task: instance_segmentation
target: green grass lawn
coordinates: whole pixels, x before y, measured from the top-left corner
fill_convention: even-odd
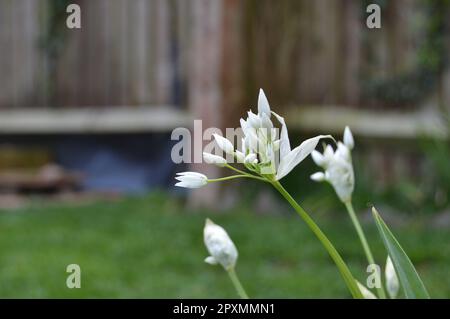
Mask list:
[[[144,298],[233,298],[237,295],[222,268],[208,265],[202,262],[207,255],[202,238],[204,219],[209,215],[217,223],[225,227],[236,244],[240,253],[237,270],[251,297],[296,298],[329,297],[347,298],[349,295],[334,265],[322,247],[297,216],[263,216],[252,214],[245,209],[228,214],[215,214],[203,211],[186,211],[178,200],[161,194],[156,194],[141,198],[131,198],[112,203],[103,202],[75,207],[67,207],[36,203],[27,209],[11,212],[0,212],[0,297],[52,297],[73,298],[77,297]],[[433,297],[450,297],[450,232],[427,228],[418,223],[401,229],[393,229],[414,263]],[[357,238],[344,212],[328,216],[313,216],[333,241],[359,280],[364,281],[364,258]],[[66,266],[73,263],[80,264],[82,271],[82,289],[67,289],[66,284]],[[385,260],[385,254],[374,227],[366,227],[376,256],[382,264]]]

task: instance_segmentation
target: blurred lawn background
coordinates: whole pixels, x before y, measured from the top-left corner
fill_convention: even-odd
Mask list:
[[[109,298],[233,298],[237,296],[223,269],[205,264],[202,260],[208,255],[202,241],[202,232],[205,218],[209,217],[226,228],[238,247],[240,254],[237,271],[252,298],[298,298],[327,297],[346,298],[350,297],[334,265],[320,244],[294,212],[274,215],[255,215],[244,205],[228,214],[219,214],[204,210],[185,210],[182,199],[175,199],[162,192],[156,192],[148,196],[128,198],[115,202],[99,202],[77,206],[63,206],[36,201],[27,208],[0,214],[0,258],[1,262],[0,281],[0,297]],[[448,275],[450,261],[449,232],[432,227],[418,217],[399,227],[392,228],[420,273],[432,297],[445,298],[450,297],[450,279]],[[356,277],[363,281],[365,261],[358,239],[343,209],[332,214],[315,214],[308,203],[305,207],[329,236],[350,266]],[[363,223],[377,260],[383,267],[386,255],[373,224]],[[66,266],[73,263],[79,264],[82,272],[81,289],[67,289],[66,284]]]

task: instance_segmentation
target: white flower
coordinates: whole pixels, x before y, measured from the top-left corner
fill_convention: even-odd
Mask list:
[[[204,175],[200,173],[194,172],[184,172],[180,173],[177,173],[177,177],[176,178],[179,182],[175,184],[175,186],[189,188],[199,188],[207,184],[208,178]]]
[[[356,280],[357,285],[360,290],[362,295],[363,295],[364,299],[377,299],[377,298],[374,294],[358,281]]]
[[[217,134],[213,134],[214,137],[218,146],[226,153],[229,154],[233,154],[234,150],[232,143],[227,139]]]
[[[222,167],[226,165],[227,163],[226,159],[220,156],[204,152],[203,153],[203,157],[206,163],[211,164],[213,164]]]
[[[389,295],[392,299],[396,298],[398,294],[400,285],[399,284],[399,280],[398,278],[391,259],[388,255],[385,268],[386,288]]]
[[[211,256],[207,257],[204,261],[212,265],[220,264],[227,270],[234,268],[236,264],[238,256],[238,252],[234,244],[230,238],[225,230],[220,226],[214,223],[209,219],[207,219],[205,224],[204,231],[204,242],[207,249]]]
[[[335,152],[330,145],[327,145],[323,154],[316,151],[313,151],[311,155],[314,162],[325,170],[324,174],[314,173],[316,174],[311,175],[311,179],[315,181],[328,181],[334,188],[340,200],[344,203],[350,201],[354,188],[355,181],[354,180],[354,173],[351,156],[350,149],[354,147],[353,139],[350,130],[347,126],[344,135],[345,144],[339,141]]]
[[[233,155],[237,162],[245,165],[248,170],[252,172],[265,177],[270,180],[279,180],[284,177],[289,173],[314,150],[321,138],[333,138],[329,135],[320,135],[303,141],[300,145],[293,149],[291,147],[286,124],[284,118],[271,111],[269,103],[262,89],[260,89],[258,100],[258,113],[256,114],[249,110],[247,119],[240,119],[241,127],[244,135],[242,139],[242,150],[235,150],[232,142],[220,135],[213,134],[215,140],[218,146],[227,154]],[[177,183],[176,186],[187,187],[199,187],[207,184],[207,179],[202,180],[196,175],[188,175],[186,176],[180,176],[176,178],[182,183]],[[227,163],[226,158],[204,152],[204,156],[205,162],[224,167]],[[281,131],[279,137],[277,129],[271,121],[272,113],[281,126]],[[334,153],[331,148],[331,155]]]
[[[330,137],[322,135],[306,140],[297,147],[291,150],[287,127],[284,118],[275,113],[270,111],[270,107],[267,98],[261,88],[258,99],[258,114],[255,114],[250,111],[246,120],[242,119],[240,121],[244,135],[242,152],[246,156],[251,153],[257,155],[258,165],[251,168],[259,173],[265,175],[274,175],[275,180],[279,180],[285,176],[314,150],[320,139]],[[278,139],[276,130],[270,118],[272,113],[281,125],[281,132]]]

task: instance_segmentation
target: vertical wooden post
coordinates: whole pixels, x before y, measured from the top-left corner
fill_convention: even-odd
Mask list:
[[[210,127],[220,127],[221,123],[221,117],[220,110],[222,95],[221,85],[220,80],[221,76],[222,50],[222,9],[223,1],[197,0],[190,1],[191,25],[191,45],[189,55],[188,90],[188,106],[195,119],[202,120],[202,128],[204,130]],[[213,206],[217,203],[218,197],[219,185],[213,184],[205,188],[192,191],[190,199],[190,204],[196,206]],[[212,178],[219,175],[218,168],[212,165],[198,164],[192,163],[192,170],[199,171]],[[204,143],[193,142],[193,159],[196,153],[201,155]]]
[[[222,126],[231,127],[235,127],[239,125],[239,119],[242,115],[243,100],[244,96],[243,61],[242,62],[244,48],[242,39],[244,2],[240,0],[225,0],[223,6],[223,23],[222,46],[222,63],[221,67],[222,97]],[[250,92],[254,98],[255,103],[258,92],[256,89],[254,92]]]
[[[341,23],[344,23],[344,28],[343,37],[341,42],[343,46],[343,50],[342,54],[345,62],[344,66],[342,83],[343,87],[343,99],[345,104],[352,105],[358,105],[360,94],[360,84],[359,71],[361,67],[361,35],[364,22],[361,18],[361,3],[351,0],[345,0],[343,3],[343,15]]]

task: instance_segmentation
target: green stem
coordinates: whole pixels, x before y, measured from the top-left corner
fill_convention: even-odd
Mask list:
[[[230,180],[240,178],[251,178],[264,181],[266,182],[266,180],[260,177],[248,174],[243,174],[241,175],[234,175],[221,178],[213,179],[208,179],[208,182],[217,182]]]
[[[366,238],[363,230],[355,213],[351,200],[344,203],[354,226],[361,242],[369,264],[375,264],[375,262],[370,248]],[[385,291],[384,291],[383,287],[377,287],[377,293],[379,297],[380,298],[385,299],[386,297]]]
[[[228,164],[225,164],[225,167],[230,168],[228,169],[234,170],[234,171],[244,175],[251,175],[247,173],[232,166]]]
[[[227,272],[237,292],[241,299],[249,299],[249,298],[238,277],[236,273],[234,268],[231,268],[227,270]]]
[[[278,181],[273,181],[272,184],[280,193],[292,206],[320,241],[331,257],[335,263],[339,270],[347,286],[351,293],[354,298],[363,298],[361,292],[357,286],[356,282],[349,269],[339,254],[330,241],[313,220],[308,214],[283,187]]]

